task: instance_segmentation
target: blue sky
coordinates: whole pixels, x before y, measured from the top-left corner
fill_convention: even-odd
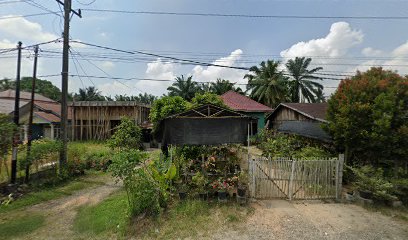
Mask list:
[[[275,19],[210,17],[104,13],[83,10],[83,18],[72,17],[71,26],[71,38],[81,41],[126,50],[142,50],[149,52],[208,62],[215,62],[225,65],[249,67],[267,59],[274,59],[284,61],[295,56],[313,56],[314,66],[322,66],[325,73],[344,75],[350,74],[357,69],[364,70],[373,65],[384,65],[403,74],[408,74],[408,20],[307,19]],[[76,91],[80,87],[94,85],[108,95],[123,94],[133,95],[144,91],[158,95],[165,93],[167,86],[172,82],[130,81],[109,79],[110,77],[133,78],[171,79],[182,74],[188,75],[192,74],[196,81],[215,81],[218,76],[243,85],[246,81],[242,78],[246,71],[182,65],[167,60],[112,52],[106,50],[91,48],[78,44],[72,44],[73,51],[78,54],[70,65],[70,73],[76,75],[102,76],[107,79],[70,77],[69,91]],[[89,6],[83,5],[94,0],[73,0],[73,8],[111,9],[120,10],[239,14],[264,15],[341,16],[408,16],[408,1],[346,0],[342,1],[322,0],[318,1],[262,0],[167,0],[131,1],[97,0]],[[51,14],[42,16],[0,19],[0,48],[11,48],[19,40],[28,45],[57,38],[61,33],[61,18]],[[61,59],[59,53],[47,53],[46,51],[61,51],[61,44],[50,44],[40,47],[44,51],[40,54],[39,75],[59,74],[61,70]],[[2,17],[46,12],[25,2],[11,3],[1,3],[12,0],[0,0],[0,13]],[[15,78],[15,53],[0,54],[0,77]],[[31,76],[32,68],[32,53],[25,49],[22,74]],[[33,1],[53,11],[59,11],[58,3],[52,0]],[[339,81],[325,79],[324,82],[326,95],[332,93]],[[60,76],[46,78],[60,87]],[[135,58],[139,60],[125,63],[122,58]],[[122,60],[108,59],[113,56]]]

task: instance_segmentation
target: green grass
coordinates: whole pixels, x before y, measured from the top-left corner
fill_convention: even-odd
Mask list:
[[[23,216],[4,222],[0,223],[0,239],[11,239],[18,236],[26,235],[30,233],[43,226],[45,222],[45,217],[37,214],[38,215],[33,215]]]
[[[123,236],[126,230],[129,223],[129,218],[127,213],[128,205],[126,192],[123,190],[113,194],[109,197],[100,203],[96,205],[92,206],[85,206],[80,208],[76,217],[74,223],[73,229],[78,233],[90,235],[114,235],[118,234]]]
[[[196,200],[190,200],[192,201],[178,202],[173,206],[157,220],[153,220],[144,226],[137,226],[137,222],[132,226],[130,228],[130,233],[134,236],[139,236],[140,233],[144,239],[179,239],[190,238],[194,239],[208,236],[213,232],[224,226],[233,227],[246,219],[249,215],[253,213],[253,209],[246,206],[241,206],[233,202],[229,202],[224,204],[212,203]]]
[[[83,189],[95,186],[101,185],[105,182],[100,177],[104,177],[105,173],[95,172],[91,172],[87,175],[61,184],[53,187],[33,189],[32,191],[28,193],[24,196],[12,202],[8,205],[0,205],[0,213],[3,213],[23,208],[29,206],[37,204],[41,202],[56,199],[62,197],[71,195],[77,191]]]

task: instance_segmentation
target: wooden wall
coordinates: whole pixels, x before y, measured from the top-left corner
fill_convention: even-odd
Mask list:
[[[309,118],[289,108],[285,107],[281,107],[274,115],[273,117],[269,119],[272,128],[277,128],[281,122],[286,121],[316,121],[314,120]]]
[[[113,130],[119,123],[122,117],[126,116],[133,120],[139,125],[144,122],[149,120],[148,118],[150,111],[150,106],[141,104],[134,102],[77,102],[72,104],[72,122],[73,126],[72,131],[72,140],[104,140],[110,138],[114,130]]]

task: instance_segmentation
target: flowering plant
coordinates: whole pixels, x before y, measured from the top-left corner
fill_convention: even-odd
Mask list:
[[[222,191],[226,191],[234,187],[234,183],[232,182],[230,178],[226,179],[219,179],[215,181],[211,184],[212,188],[217,190],[221,192]]]

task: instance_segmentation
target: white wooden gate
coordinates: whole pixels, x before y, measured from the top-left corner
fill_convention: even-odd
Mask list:
[[[252,197],[260,199],[279,198],[290,199],[311,199],[340,198],[342,182],[344,156],[341,154],[338,158],[324,159],[296,159],[292,160],[287,158],[275,158],[273,159],[260,156],[254,156],[249,158],[250,192]]]

